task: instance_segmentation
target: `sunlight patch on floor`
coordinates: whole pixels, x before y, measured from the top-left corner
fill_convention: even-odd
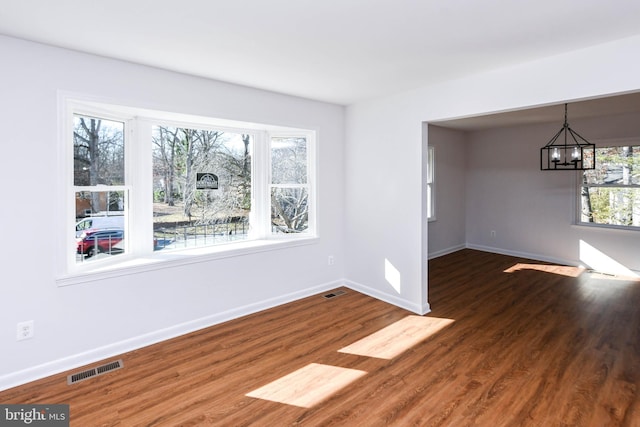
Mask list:
[[[352,344],[339,350],[339,352],[383,359],[391,359],[397,356],[454,322],[455,320],[451,319],[432,317],[425,317],[414,315],[410,315]]]
[[[247,394],[245,396],[272,401],[305,408],[310,408],[328,398],[335,393],[366,374],[365,371],[312,363],[304,367]]]
[[[581,275],[586,269],[582,267],[576,267],[557,265],[535,264],[522,263],[518,263],[513,266],[503,271],[506,273],[511,273],[523,270],[533,270],[548,273],[556,274],[569,277],[577,277]]]

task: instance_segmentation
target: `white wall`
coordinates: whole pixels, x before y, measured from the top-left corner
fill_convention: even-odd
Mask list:
[[[421,229],[426,222],[424,174],[421,166],[426,158],[426,146],[421,145],[421,119],[392,102],[372,102],[348,108],[347,118],[346,175],[346,202],[347,246],[346,275],[350,287],[418,313],[428,312],[425,273],[419,261],[422,254],[426,255],[426,240],[422,239]]]
[[[435,205],[435,220],[428,223],[428,248],[429,258],[440,256],[465,247],[466,243],[465,205],[466,189],[466,168],[467,136],[465,132],[425,124],[423,126],[423,138],[429,141],[429,145],[434,147],[435,169],[434,189]]]
[[[556,56],[480,74],[350,106],[347,110],[346,188],[347,254],[346,274],[352,286],[367,290],[371,294],[416,311],[429,310],[427,287],[428,228],[426,224],[424,182],[426,165],[422,148],[422,123],[525,108],[606,95],[640,90],[640,35]],[[385,257],[395,265],[402,280],[398,290],[385,279],[384,263]]]
[[[311,101],[179,74],[4,37],[0,37],[0,116],[3,132],[3,160],[0,173],[3,227],[0,255],[2,262],[2,307],[0,311],[0,389],[220,321],[341,285],[344,274],[344,107]],[[64,189],[54,187],[57,180],[58,90],[99,97],[115,103],[160,110],[318,130],[319,168],[319,242],[310,245],[200,263],[63,287],[55,284],[56,213],[54,209]],[[35,320],[35,338],[26,341],[16,342],[16,323],[27,320]],[[328,266],[327,255],[335,256],[335,265]]]
[[[469,133],[467,181],[467,205],[466,226],[467,244],[472,247],[573,264],[584,264],[592,268],[602,268],[598,263],[606,256],[629,269],[640,271],[640,233],[633,231],[605,230],[572,225],[576,216],[576,187],[577,173],[568,171],[539,171],[539,149],[562,127],[562,116],[555,124],[520,126]],[[636,143],[640,143],[640,117],[637,113],[577,120],[569,120],[571,127],[587,139],[599,145],[607,140],[635,138]],[[585,253],[581,241],[602,252],[595,260]],[[496,237],[491,237],[490,230],[496,230]]]

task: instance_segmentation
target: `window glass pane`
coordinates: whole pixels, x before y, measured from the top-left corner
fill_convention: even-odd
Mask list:
[[[585,171],[584,175],[586,184],[640,184],[640,146],[614,147],[596,148],[596,169]]]
[[[600,224],[628,226],[640,226],[640,188],[610,187],[583,187],[582,206],[582,221]]]
[[[83,191],[75,193],[76,219],[80,219],[104,216],[123,216],[125,209],[125,191]]]
[[[79,186],[110,185],[124,185],[124,123],[86,116],[75,115],[73,139],[74,147],[74,185]]]
[[[427,175],[427,183],[429,184],[433,183],[434,175],[434,149],[433,147],[429,147],[427,153],[427,162],[428,166]]]
[[[274,187],[271,191],[271,212],[272,232],[277,233],[301,233],[307,231],[308,227],[308,190],[305,188],[284,188]]]
[[[272,184],[307,184],[307,142],[305,137],[272,137],[271,142]]]
[[[76,192],[76,225],[75,229],[76,245],[75,249],[76,255],[76,262],[80,263],[102,258],[109,255],[117,255],[125,252],[124,242],[126,197],[125,191],[101,191],[87,192]]]
[[[155,242],[155,249],[176,249],[217,244],[247,238],[249,227],[249,216],[251,209],[252,170],[251,165],[251,148],[253,139],[252,135],[212,130],[182,128],[158,125],[152,128],[153,156],[153,222]]]
[[[428,183],[427,188],[427,218],[430,219],[433,217],[433,202],[432,185]]]
[[[428,147],[427,156],[428,156],[427,161],[427,219],[433,219],[434,215],[434,194],[433,190],[434,174],[434,167],[435,163],[434,154],[434,147]]]

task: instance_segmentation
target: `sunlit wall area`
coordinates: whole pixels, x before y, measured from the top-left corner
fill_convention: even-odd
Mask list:
[[[585,241],[580,240],[579,244],[580,252],[580,261],[584,263],[589,268],[602,273],[626,277],[640,277],[640,273],[632,271],[629,267],[619,261],[601,250]]]

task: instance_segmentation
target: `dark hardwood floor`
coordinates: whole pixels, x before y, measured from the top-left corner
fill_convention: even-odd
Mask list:
[[[640,426],[640,281],[603,276],[575,269],[471,250],[464,250],[430,261],[429,296],[432,312],[423,318],[351,290],[330,300],[318,295],[122,355],[124,368],[72,385],[66,385],[66,372],[0,393],[1,403],[69,403],[72,426],[186,426],[209,425],[232,426],[385,426]],[[366,355],[345,353],[339,350],[367,337],[374,342]],[[390,360],[378,356],[400,341],[411,345]],[[275,401],[246,396],[260,390]],[[342,388],[332,390],[333,382],[346,378]],[[310,397],[319,403],[299,404]],[[405,330],[387,329],[402,324]],[[262,390],[270,383],[277,389]]]

